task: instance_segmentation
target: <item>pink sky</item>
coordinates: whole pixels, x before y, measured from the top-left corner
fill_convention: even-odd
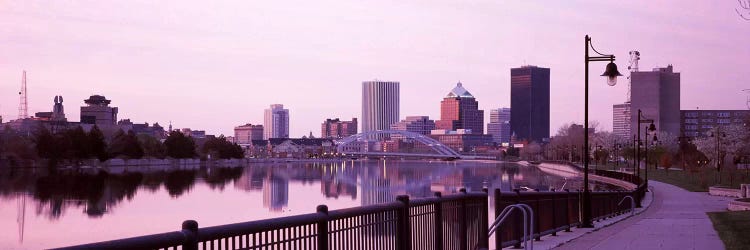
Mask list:
[[[171,120],[177,128],[205,129],[208,133],[231,135],[233,126],[248,123],[260,124],[263,120],[263,110],[273,103],[281,103],[290,109],[291,135],[296,138],[311,131],[318,137],[322,120],[334,117],[349,119],[361,114],[361,81],[376,79],[401,81],[401,116],[424,114],[439,120],[439,102],[459,79],[478,100],[488,119],[489,109],[509,106],[509,68],[528,64],[551,68],[551,129],[553,134],[561,124],[583,120],[583,36],[589,33],[598,51],[616,54],[620,71],[627,71],[628,50],[640,50],[642,71],[671,63],[682,76],[682,109],[745,109],[748,68],[750,57],[750,21],[742,20],[734,10],[740,5],[735,1],[720,1],[502,1],[296,1],[243,1],[218,3],[211,1],[58,1],[41,3],[29,1],[0,1],[0,98],[0,114],[7,120],[16,118],[21,74],[24,68],[28,72],[30,112],[51,111],[54,95],[62,95],[69,120],[78,121],[82,100],[93,94],[104,94],[120,110],[119,119],[128,118],[134,121],[166,124]],[[611,130],[612,104],[624,102],[628,83],[623,77],[616,87],[608,87],[600,76],[605,64],[591,64],[591,120],[598,120],[604,129]]]

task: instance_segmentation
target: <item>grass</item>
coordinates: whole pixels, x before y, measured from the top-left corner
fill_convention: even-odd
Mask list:
[[[728,171],[722,171],[721,176],[721,180],[719,183],[716,179],[717,174],[714,168],[706,168],[686,171],[678,170],[668,170],[660,169],[656,170],[650,167],[649,172],[649,179],[671,184],[682,188],[692,192],[708,192],[708,187],[715,186],[724,186],[739,189],[739,185],[742,183],[750,183],[750,173],[744,170],[735,170],[733,174]],[[735,178],[730,179],[731,175]]]
[[[714,226],[725,245],[726,249],[750,249],[750,238],[747,233],[750,232],[750,211],[738,211],[734,212],[710,212],[708,215],[713,223]]]

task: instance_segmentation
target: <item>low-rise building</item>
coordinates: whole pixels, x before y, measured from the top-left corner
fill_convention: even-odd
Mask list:
[[[475,152],[477,147],[484,146],[492,146],[494,145],[492,136],[485,134],[473,134],[469,129],[459,129],[457,130],[433,130],[429,137],[430,137],[455,150],[458,152]]]
[[[744,125],[750,122],[750,110],[680,110],[680,127],[681,135],[692,137],[699,137],[706,136],[708,131],[718,126],[740,125]]]

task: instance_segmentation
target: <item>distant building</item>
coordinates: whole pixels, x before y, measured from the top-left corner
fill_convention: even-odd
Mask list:
[[[437,129],[451,130],[466,129],[471,131],[475,134],[484,134],[484,111],[478,109],[478,103],[472,94],[464,88],[460,82],[441,100],[441,119],[435,122]]]
[[[638,109],[642,111],[644,117],[648,119],[653,119],[658,131],[663,132],[667,132],[678,136],[680,132],[680,73],[673,72],[673,67],[670,65],[665,68],[655,68],[652,72],[645,71],[631,72],[631,121],[630,130],[631,135],[637,133]],[[642,129],[650,124],[641,124]]]
[[[354,118],[350,121],[342,121],[338,118],[333,119],[326,119],[321,125],[321,138],[342,138],[357,134],[357,118]]]
[[[487,125],[487,134],[492,135],[493,141],[498,144],[506,143],[510,143],[511,132],[510,127],[511,109],[506,107],[502,108],[490,110],[490,121]]]
[[[511,134],[516,134],[517,140],[542,142],[549,138],[550,124],[550,69],[533,66],[523,66],[523,67],[511,69],[511,107],[512,111],[511,115],[510,124]]]
[[[269,109],[266,109],[264,115],[264,134],[263,139],[267,140],[271,138],[289,138],[289,131],[290,127],[289,120],[289,110],[284,108],[282,104],[272,104]]]
[[[132,131],[136,134],[143,134],[148,135],[160,140],[162,139],[166,139],[166,132],[164,128],[157,123],[152,124],[154,125],[149,125],[149,123],[134,123],[130,121],[130,119],[119,120],[117,126],[124,131]]]
[[[741,126],[747,123],[750,118],[750,110],[680,110],[681,132],[678,136],[682,135],[690,137],[700,137],[707,136],[708,131],[718,126],[741,125]]]
[[[202,139],[206,138],[206,132],[203,130],[193,130],[189,128],[183,128],[179,131],[186,136],[191,137],[197,139]]]
[[[264,129],[263,125],[253,125],[248,123],[244,125],[238,126],[234,128],[234,139],[236,143],[243,145],[250,144],[252,140],[262,140],[263,138]]]
[[[391,125],[391,130],[395,130],[412,132],[424,135],[427,135],[436,128],[435,121],[429,119],[429,116],[407,116],[406,119]]]
[[[364,81],[362,84],[362,132],[367,132],[381,130],[386,130],[390,129],[391,125],[399,121],[399,107],[400,103],[399,90],[399,82],[376,81]]]
[[[92,95],[87,99],[83,101],[88,105],[80,107],[80,122],[84,124],[109,125],[114,125],[117,121],[118,107],[110,107],[111,100],[106,99],[104,96],[98,95]]]
[[[613,134],[621,139],[625,139],[630,138],[631,134],[630,129],[632,115],[631,117],[630,101],[622,104],[613,104]]]
[[[477,147],[490,146],[494,145],[491,135],[481,134],[475,134],[471,131],[466,129],[459,129],[454,131],[437,129],[431,132],[430,137],[455,150],[458,152],[470,152],[475,151]]]

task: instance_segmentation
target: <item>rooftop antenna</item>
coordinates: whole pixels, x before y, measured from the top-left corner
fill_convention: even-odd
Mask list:
[[[22,77],[22,84],[20,92],[19,90],[20,100],[18,118],[19,119],[23,119],[28,118],[28,113],[27,92],[27,85],[26,76],[26,72],[24,69]]]
[[[627,77],[629,81],[627,97],[628,104],[631,100],[632,77],[633,72],[637,72],[639,71],[638,67],[638,63],[640,59],[640,52],[638,51],[630,51],[629,53],[630,57],[628,69],[631,72],[629,76]]]

